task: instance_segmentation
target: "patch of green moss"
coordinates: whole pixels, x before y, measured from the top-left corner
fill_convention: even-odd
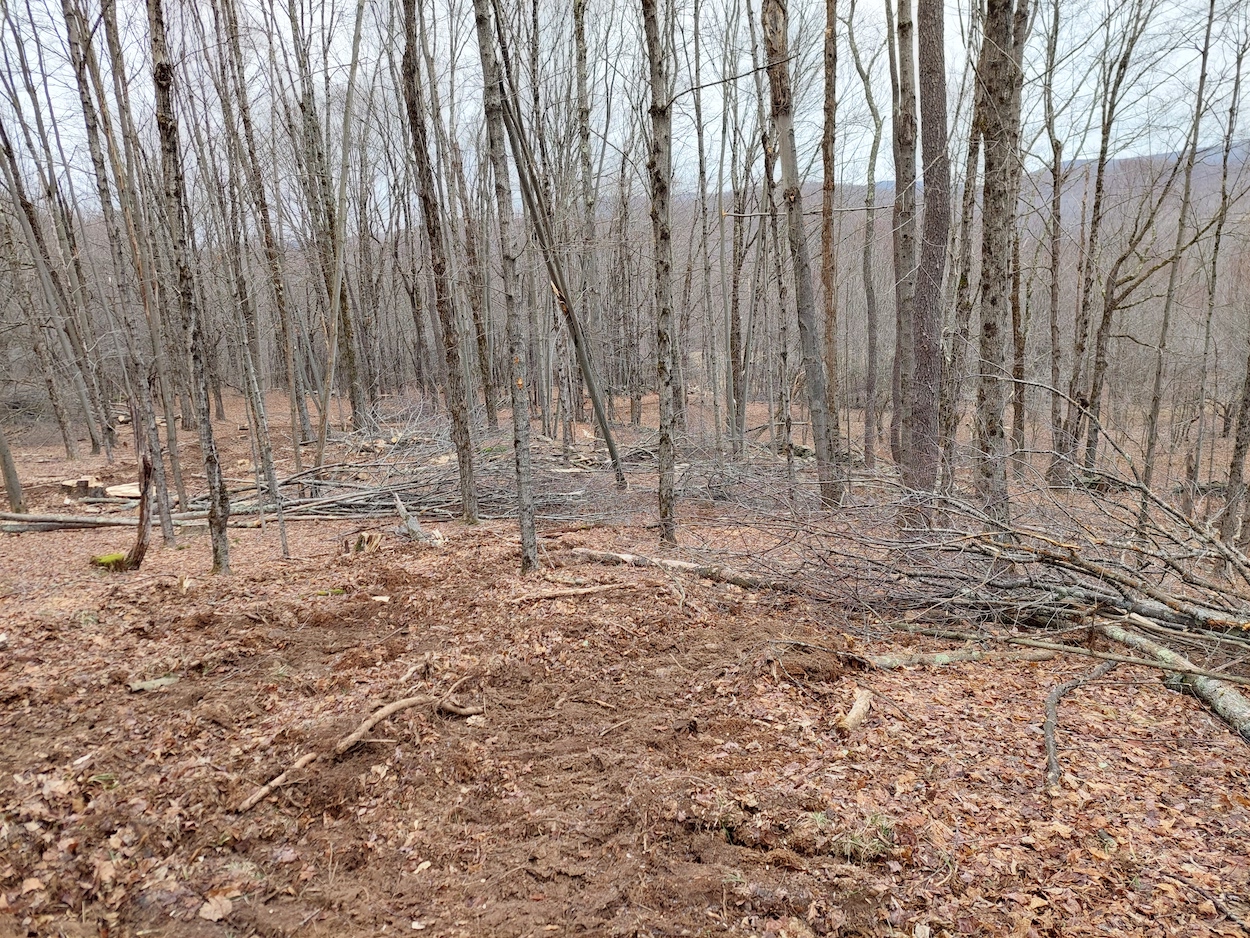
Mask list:
[[[126,554],[123,552],[118,552],[96,556],[91,558],[91,564],[100,567],[116,572],[123,571],[126,569]]]

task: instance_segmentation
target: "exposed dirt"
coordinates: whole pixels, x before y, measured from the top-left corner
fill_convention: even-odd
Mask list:
[[[380,524],[377,550],[350,552],[359,521],[291,525],[292,559],[281,559],[275,529],[235,531],[231,577],[209,578],[207,537],[187,535],[181,548],[154,548],[140,574],[111,574],[88,567],[89,556],[126,546],[131,532],[85,531],[0,537],[0,935],[597,935],[1236,935],[1247,916],[1250,820],[1245,747],[1194,701],[1163,689],[1158,674],[1121,669],[1063,701],[1061,740],[1065,777],[1061,795],[1043,794],[1042,703],[1052,685],[1089,669],[1086,661],[980,663],[890,672],[846,670],[844,657],[776,642],[778,638],[861,652],[862,611],[813,607],[795,598],[649,570],[575,563],[574,546],[657,553],[652,530],[620,527],[545,532],[540,573],[522,579],[510,524],[442,525],[443,546],[406,543]],[[338,760],[330,750],[378,706],[409,696],[440,698],[462,678],[455,699],[485,712],[465,719],[422,704],[394,715]],[[832,725],[860,687],[876,692],[867,725],[845,740]],[[249,811],[235,810],[254,791],[310,751],[322,755]],[[178,681],[136,692],[131,683],[167,677]]]

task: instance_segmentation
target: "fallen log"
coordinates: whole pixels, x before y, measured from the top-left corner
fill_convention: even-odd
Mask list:
[[[1173,676],[1168,682],[1173,688],[1187,690],[1203,702],[1244,740],[1250,743],[1250,701],[1230,684],[1250,682],[1230,675],[1223,676],[1201,671],[1180,654],[1139,634],[1110,623],[1099,625],[1099,631],[1109,639],[1149,655],[1166,668]]]
[[[908,667],[939,667],[955,663],[989,661],[1018,661],[1037,662],[1054,659],[1056,652],[1048,650],[1009,652],[989,652],[981,648],[965,648],[940,652],[891,655],[887,654],[877,655],[840,650],[792,639],[774,639],[775,644],[823,652],[852,663],[864,669],[896,670]]]
[[[20,533],[17,528],[36,530],[55,530],[123,526],[138,526],[138,519],[134,517],[96,516],[52,515],[19,514],[10,512],[0,512],[0,521],[14,523],[3,525],[2,530],[13,533]]]
[[[1176,663],[1166,662],[1158,658],[1152,659],[1099,651],[1083,647],[995,633],[978,633],[921,627],[896,626],[910,632],[955,640],[1013,644],[1144,667],[1191,676],[1211,678],[1228,683],[1250,686],[1250,678],[1200,669],[1179,656]]]
[[[583,560],[609,564],[620,564],[641,567],[652,567],[675,572],[689,573],[709,580],[736,585],[745,589],[762,589],[784,591],[793,591],[796,587],[785,582],[757,577],[717,565],[706,565],[685,561],[595,550],[584,548],[574,548],[572,553]]]
[[[939,667],[954,663],[988,661],[1014,661],[1037,662],[1053,659],[1058,652],[1047,650],[993,653],[978,648],[965,648],[950,651],[899,655],[871,655],[868,659],[879,668],[886,670],[894,670],[909,667]]]

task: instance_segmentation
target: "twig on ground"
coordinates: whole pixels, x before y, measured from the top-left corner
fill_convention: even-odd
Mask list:
[[[301,757],[288,769],[260,788],[241,803],[237,809],[237,813],[243,813],[247,811],[277,788],[284,784],[290,775],[315,761],[319,754],[315,752],[310,752]]]
[[[1058,723],[1058,703],[1065,695],[1078,688],[1102,677],[1118,666],[1119,662],[1113,661],[1105,661],[1087,674],[1055,686],[1047,697],[1045,705],[1045,717],[1043,727],[1047,762],[1046,779],[1047,790],[1055,789],[1058,785],[1062,771],[1059,761],[1055,733]]]
[[[426,695],[411,697],[395,701],[377,710],[366,719],[351,733],[340,741],[331,752],[331,757],[338,758],[362,740],[375,725],[398,712],[417,706],[434,703],[436,710],[462,716],[476,715],[483,712],[481,707],[468,707],[455,702],[451,696],[467,680],[468,676],[460,678],[441,698]],[[285,783],[291,774],[311,764],[319,758],[322,753],[310,752],[301,757],[288,769],[259,789],[241,803],[237,809],[237,813],[245,813],[276,789]]]

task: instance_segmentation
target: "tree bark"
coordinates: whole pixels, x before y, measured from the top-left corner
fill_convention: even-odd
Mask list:
[[[796,150],[788,46],[788,21],[786,0],[765,0],[762,9],[762,25],[767,56],[773,124],[775,128],[787,214],[788,241],[793,268],[801,350],[806,380],[806,390],[812,426],[821,504],[826,507],[836,506],[842,499],[842,483],[836,466],[834,441],[831,436],[827,406],[827,385],[821,353],[820,323],[817,317],[810,260],[804,229],[802,197]]]
[[[890,2],[886,4],[893,104],[893,149],[895,173],[893,220],[893,242],[896,312],[891,448],[894,461],[907,473],[912,450],[911,432],[913,428],[911,408],[914,397],[912,386],[915,375],[916,207],[916,142],[917,132],[911,0],[898,0],[897,25]]]
[[[28,512],[15,462],[2,426],[0,426],[0,475],[3,479],[5,487],[7,499],[12,512],[22,514]]]
[[[469,523],[476,523],[478,515],[473,453],[465,384],[452,288],[448,275],[442,228],[442,211],[435,186],[425,122],[425,110],[418,69],[419,46],[417,36],[415,0],[403,0],[405,43],[402,62],[402,79],[407,118],[412,140],[418,192],[427,238],[427,247],[434,280],[436,306],[443,333],[444,356],[446,361],[447,402],[452,422],[452,440],[456,449],[461,489],[463,519]]]
[[[873,133],[866,168],[864,207],[864,231],[861,258],[861,275],[865,298],[866,358],[865,368],[863,457],[866,470],[875,468],[877,425],[879,319],[874,274],[874,253],[876,229],[876,167],[883,135],[883,118],[873,93],[871,76],[861,57],[853,26],[854,6],[853,1],[847,20],[848,28],[847,37],[854,64],[860,78],[871,120]]]
[[[1004,361],[1004,333],[1009,316],[1010,254],[1015,225],[1017,183],[1020,164],[1019,145],[1022,74],[1020,58],[1028,22],[1028,0],[988,0],[980,70],[985,89],[984,136],[985,162],[983,196],[980,353],[981,371],[978,386],[974,447],[976,455],[975,488],[983,510],[991,523],[1005,527],[1010,522],[1006,470],[1005,391],[1009,378]]]
[[[1205,97],[1212,32],[1216,16],[1216,0],[1210,0],[1203,44],[1201,48],[1201,63],[1192,121],[1187,142],[1181,198],[1178,207],[1177,227],[1164,301],[1159,336],[1154,352],[1151,398],[1146,427],[1146,446],[1141,476],[1142,489],[1149,489],[1153,480],[1158,439],[1158,428],[1163,392],[1164,363],[1172,315],[1175,305],[1182,256],[1184,252],[1190,214],[1194,165],[1196,161],[1202,121],[1207,105]],[[1144,531],[1149,507],[1147,496],[1143,493],[1138,516],[1139,530]],[[1199,407],[1205,407],[1205,402],[1199,399]]]
[[[837,0],[825,0],[826,19],[823,49],[823,122],[821,144],[822,172],[821,273],[824,306],[824,366],[827,378],[826,405],[829,416],[829,434],[833,444],[835,458],[841,447],[838,395],[838,360],[837,343],[839,298],[835,224],[837,97],[836,71],[837,67]]]
[[[904,477],[909,489],[932,492],[936,484],[939,462],[939,407],[942,366],[942,302],[950,224],[950,177],[947,147],[947,103],[942,0],[918,0],[918,59],[924,206],[920,258],[915,287],[913,352],[914,370],[910,408],[911,422],[910,453],[905,454]]]
[[[536,569],[538,563],[536,539],[530,445],[530,417],[526,373],[526,343],[518,296],[520,286],[517,271],[517,249],[512,231],[513,197],[504,147],[504,129],[501,102],[501,73],[495,54],[491,19],[490,0],[474,0],[475,22],[483,73],[486,128],[498,218],[502,285],[505,301],[507,335],[511,376],[509,383],[512,407],[514,454],[518,493],[518,516],[521,546],[521,573]]]
[[[163,0],[147,0],[151,38],[157,122],[161,146],[166,218],[176,266],[179,305],[189,339],[195,403],[209,497],[209,527],[214,573],[229,573],[229,540],[227,534],[229,511],[228,493],[219,458],[211,419],[207,351],[201,312],[197,305],[192,260],[186,234],[187,204],[177,121],[173,109],[174,66],[169,58],[166,44]]]
[[[660,532],[662,541],[676,544],[674,414],[673,374],[674,358],[672,293],[672,261],[670,191],[672,171],[671,130],[672,121],[667,50],[672,45],[661,38],[656,0],[642,0],[642,11],[649,68],[651,104],[651,134],[648,170],[651,186],[651,215],[655,253],[655,280],[657,367],[659,400],[659,432],[658,455]]]

